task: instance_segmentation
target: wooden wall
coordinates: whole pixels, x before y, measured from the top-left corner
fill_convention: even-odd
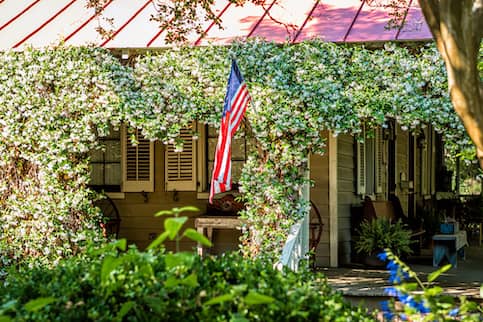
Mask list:
[[[337,156],[338,160],[337,169],[338,176],[337,180],[338,186],[338,228],[339,234],[338,238],[339,256],[339,265],[347,264],[351,262],[351,242],[352,238],[351,233],[351,205],[360,203],[360,196],[356,195],[355,189],[356,185],[355,169],[356,163],[356,156],[354,153],[354,137],[349,135],[339,135],[337,141],[337,145],[338,151]]]
[[[202,214],[206,211],[207,199],[197,199],[197,192],[166,192],[164,185],[165,180],[164,175],[164,146],[160,143],[156,143],[155,148],[155,191],[146,195],[146,201],[142,193],[125,193],[125,199],[113,199],[119,211],[121,218],[120,238],[126,238],[129,243],[133,243],[142,248],[146,247],[157,235],[164,231],[163,224],[164,218],[152,216],[159,210],[168,210],[176,207],[191,206],[195,206],[200,209],[200,213],[184,213],[190,217],[185,227],[194,228],[194,220],[198,215]],[[218,230],[214,232],[213,239],[215,243],[213,251],[217,252],[230,249],[237,248],[238,240],[241,232],[233,230]],[[195,247],[195,243],[183,239],[181,246],[183,250],[190,250]],[[174,242],[168,242],[167,247],[173,250]]]
[[[328,152],[329,146],[326,147],[326,152],[323,156],[317,155],[312,155],[310,161],[310,178],[314,181],[314,185],[311,189],[310,193],[310,197],[318,209],[322,217],[322,220],[324,224],[321,240],[316,250],[316,266],[329,266],[330,260],[330,228],[329,205],[329,173]],[[313,222],[314,218],[312,213],[311,218],[311,222]]]

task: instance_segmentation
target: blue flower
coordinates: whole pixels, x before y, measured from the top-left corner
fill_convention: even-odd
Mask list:
[[[386,261],[388,257],[387,256],[386,252],[384,251],[382,252],[377,255],[378,259],[382,261]]]
[[[386,320],[390,321],[394,316],[394,314],[391,309],[389,303],[389,301],[385,300],[387,301],[383,301],[379,304],[381,304],[381,308],[383,315],[385,319]]]
[[[432,310],[426,306],[425,306],[423,302],[420,302],[417,309],[419,310],[419,312],[424,313],[428,313]]]
[[[399,274],[390,274],[389,281],[390,283],[397,284],[401,283],[401,276],[400,278]]]
[[[390,296],[398,296],[402,294],[394,287],[386,287],[385,289],[385,293]]]
[[[387,265],[386,267],[392,272],[397,272],[399,270],[399,266],[394,260],[390,260]]]
[[[456,317],[457,316],[459,312],[459,308],[455,308],[451,310],[448,314],[448,315],[452,317]]]

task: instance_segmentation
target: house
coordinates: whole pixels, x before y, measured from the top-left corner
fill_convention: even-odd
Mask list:
[[[327,150],[324,156],[310,156],[310,176],[314,183],[310,193],[312,200],[322,215],[323,227],[322,237],[316,251],[317,264],[323,266],[338,266],[351,261],[351,220],[355,216],[352,210],[367,195],[384,200],[393,192],[400,198],[405,213],[410,217],[415,217],[417,204],[430,204],[437,189],[436,184],[437,170],[442,163],[442,149],[441,138],[431,126],[423,127],[417,136],[403,129],[393,121],[384,128],[376,128],[373,137],[363,141],[346,134],[335,136],[327,132]],[[121,218],[120,235],[144,248],[163,228],[161,219],[152,217],[158,210],[187,205],[197,206],[202,212],[190,216],[189,225],[194,226],[195,218],[206,211],[209,181],[217,135],[215,129],[195,122],[191,127],[183,129],[184,148],[181,153],[172,146],[146,140],[136,133],[139,143],[136,147],[128,144],[129,133],[122,128],[102,139],[106,147],[105,151],[93,154],[91,163],[92,185],[107,192],[117,208]],[[209,43],[224,45],[239,37],[264,37],[275,42],[299,42],[315,37],[338,43],[351,42],[376,43],[384,41],[428,41],[431,37],[415,1],[408,8],[405,25],[399,29],[385,30],[388,17],[384,9],[356,0],[303,1],[289,0],[276,1],[265,7],[257,7],[248,3],[242,7],[220,0],[215,2],[215,9],[226,25],[223,30],[208,20],[204,26],[205,36],[189,35],[192,45],[205,45]],[[85,8],[83,1],[18,1],[8,0],[0,2],[0,50],[11,49],[19,50],[26,45],[39,47],[63,41],[67,45],[82,45],[93,43],[110,49],[122,59],[128,59],[131,54],[167,47],[163,33],[149,17],[156,12],[151,1],[112,0],[105,4],[104,15],[114,19],[112,38],[103,39],[96,30],[98,23],[92,10]],[[236,180],[252,145],[242,137],[233,144],[233,173]],[[237,232],[225,231],[215,235],[215,247],[222,250],[237,244]],[[192,131],[199,133],[198,140],[192,140]],[[192,247],[192,243],[185,243],[184,248]]]

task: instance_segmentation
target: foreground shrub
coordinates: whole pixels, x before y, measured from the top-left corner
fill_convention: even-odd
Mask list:
[[[91,251],[88,256],[71,258],[61,261],[57,267],[50,269],[40,267],[28,270],[21,269],[7,276],[0,290],[1,303],[0,310],[0,319],[24,321],[177,321],[363,321],[373,320],[363,309],[352,307],[342,299],[342,295],[331,290],[323,276],[309,272],[278,271],[258,260],[246,260],[236,253],[225,254],[219,257],[208,257],[203,259],[192,253],[170,253],[151,251],[143,252],[131,247],[126,251],[117,251],[114,246],[124,250],[125,242],[121,241],[101,251]]]
[[[394,286],[386,288],[386,293],[393,298],[389,301],[382,302],[382,312],[386,321],[399,321],[403,320],[414,321],[463,321],[472,322],[483,321],[483,305],[470,301],[464,296],[455,297],[444,294],[443,288],[432,284],[440,275],[451,268],[451,264],[446,265],[427,276],[427,282],[423,282],[413,270],[403,262],[389,249],[385,249],[385,251],[378,255],[380,259],[387,262],[387,267],[390,273],[389,280]],[[480,292],[483,294],[483,285]]]

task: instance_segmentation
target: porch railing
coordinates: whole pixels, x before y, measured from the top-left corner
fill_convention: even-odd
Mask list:
[[[280,270],[284,266],[288,267],[292,270],[297,271],[301,260],[308,260],[309,244],[309,233],[310,211],[308,211],[304,214],[303,218],[293,225],[290,229],[288,237],[283,248],[280,260],[276,265]],[[308,202],[310,199],[310,186],[308,180],[301,192],[301,198]],[[309,171],[306,171],[306,179],[309,179]]]

